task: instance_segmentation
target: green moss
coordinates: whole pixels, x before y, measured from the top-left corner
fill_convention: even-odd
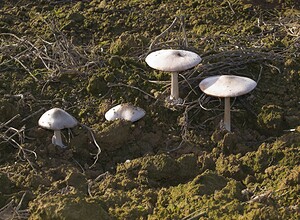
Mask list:
[[[156,195],[153,190],[148,190],[134,189],[130,191],[126,191],[116,190],[112,191],[109,189],[102,197],[107,204],[110,204],[109,209],[109,213],[114,216],[118,219],[133,219],[146,218],[151,213],[156,200]]]
[[[148,156],[130,161],[124,165],[117,167],[117,172],[124,172],[124,168],[128,172],[135,176],[141,183],[151,185],[149,186],[170,185],[174,185],[179,183],[184,182],[194,177],[200,172],[202,168],[198,164],[197,157],[194,155],[184,155],[176,160],[173,158],[165,154],[160,154],[153,156]]]
[[[122,172],[114,176],[110,176],[104,179],[96,191],[95,196],[103,200],[108,208],[109,213],[113,216],[119,219],[133,219],[144,218],[151,213],[156,200],[156,189],[149,189],[144,186],[140,188],[140,182],[133,178],[128,174]],[[126,163],[123,165],[126,166]]]
[[[222,139],[218,143],[218,147],[221,148],[224,153],[228,155],[229,154],[235,152],[236,150],[237,143],[239,143],[240,139],[240,137],[233,132],[227,132]]]
[[[111,122],[106,122],[107,126],[102,129],[101,132],[96,132],[96,137],[99,142],[104,144],[102,144],[102,148],[106,150],[113,151],[119,148],[128,141],[130,137],[131,125],[132,123],[128,121],[120,120],[116,120]]]
[[[247,213],[240,219],[261,219],[279,219],[278,216],[278,211],[275,207],[263,205],[261,204],[250,204],[252,205],[248,205],[245,212]]]
[[[103,0],[83,1],[60,1],[55,3],[46,1],[14,1],[2,0],[0,4],[1,47],[0,64],[0,96],[6,96],[0,100],[0,138],[7,134],[11,141],[0,139],[0,202],[2,206],[12,199],[18,202],[25,189],[30,194],[22,204],[22,208],[27,209],[30,201],[30,219],[74,219],[79,218],[150,219],[299,219],[299,115],[299,70],[297,37],[293,37],[289,32],[298,21],[299,11],[295,0],[279,1],[249,1],[206,0],[188,1],[155,0],[107,1]],[[194,69],[184,72],[180,78],[180,90],[185,103],[174,108],[163,104],[169,90],[168,82],[156,82],[170,80],[169,73],[151,70],[144,61],[151,41],[171,24],[176,15],[185,15],[185,28],[189,47],[200,54],[204,61]],[[220,132],[215,129],[219,124],[222,108],[216,98],[202,96],[198,86],[200,80],[207,76],[216,74],[240,74],[258,80],[258,86],[252,93],[235,99],[234,133]],[[102,151],[95,167],[89,167],[97,150],[86,133],[79,129],[72,129],[74,136],[66,149],[59,149],[50,143],[53,132],[37,129],[37,122],[43,108],[47,108],[61,107],[67,110],[80,121],[92,127]],[[130,102],[147,110],[147,117],[135,124],[121,121],[106,122],[103,114],[115,103]],[[181,24],[177,23],[165,35],[160,37],[152,49],[177,48],[182,45]],[[36,152],[38,158],[26,151],[35,171],[31,167],[21,151],[14,147],[14,143]],[[252,194],[256,196],[268,191],[272,192],[267,199],[257,202],[249,201]],[[20,114],[19,118],[10,123],[4,124],[16,114]],[[249,197],[241,193],[245,186]],[[156,98],[148,97],[145,93],[153,93]],[[16,94],[23,94],[24,99],[19,99]],[[38,78],[37,83],[28,72]],[[87,195],[88,182],[91,195]],[[206,112],[201,106],[212,110]],[[97,175],[109,171],[107,175]],[[13,59],[18,59],[23,65]]]
[[[212,194],[217,190],[219,190],[226,186],[227,182],[225,178],[218,175],[210,171],[207,171],[197,176],[194,180],[193,180],[185,184],[180,184],[176,186],[168,188],[162,188],[158,193],[156,208],[154,209],[153,216],[150,217],[150,219],[159,219],[167,217],[171,219],[179,219],[189,214],[194,210],[201,207],[203,204],[201,200],[205,200],[205,197],[200,197],[204,195],[206,196]]]
[[[277,134],[283,130],[284,124],[284,113],[283,109],[279,106],[273,105],[266,105],[262,107],[261,111],[258,115],[257,122],[258,120],[258,124],[263,131],[268,134]]]
[[[123,61],[122,57],[114,55],[110,57],[108,61],[111,66],[115,68],[119,68],[123,65],[124,61]]]
[[[79,158],[79,160],[83,160],[85,161],[91,158],[90,151],[89,153],[89,148],[87,148],[88,142],[89,144],[88,134],[86,133],[79,133],[71,139],[70,143],[67,145],[71,148],[73,153],[76,158]]]
[[[47,197],[40,196],[35,199],[30,203],[30,207],[31,215],[29,219],[55,219],[59,220],[68,219],[92,219],[102,219],[106,220],[111,219],[98,202],[91,200],[93,199],[86,198],[83,194],[77,193],[70,187],[65,189],[65,192],[47,196]]]
[[[208,195],[214,193],[215,189],[216,190],[222,189],[225,186],[227,182],[226,178],[223,177],[218,175],[211,171],[208,170],[206,171],[200,175],[197,176],[191,183],[192,188],[194,188],[194,191],[193,189],[189,189],[196,192],[201,195],[205,195],[204,194]]]
[[[222,153],[218,159],[217,158],[216,165],[216,169],[218,173],[219,174],[226,177],[230,177],[235,179],[237,180],[241,180],[245,178],[246,177],[248,168],[242,164],[240,159],[241,155],[230,155],[226,157]]]
[[[110,50],[109,48],[110,53],[118,55],[126,55],[132,53],[138,48],[148,44],[148,43],[145,37],[142,36],[137,34],[131,34],[127,32],[123,32],[110,46]]]
[[[87,88],[86,88],[89,93],[95,96],[103,96],[106,92],[107,94],[108,86],[107,88],[107,83],[104,78],[105,76],[101,74],[102,75],[93,75],[89,80]]]
[[[284,153],[281,151],[272,149],[272,145],[263,143],[258,149],[256,152],[250,152],[241,158],[247,166],[254,170],[256,172],[260,172],[262,171],[272,164],[276,164],[277,163],[284,158]]]
[[[73,171],[68,174],[65,179],[67,186],[71,186],[78,190],[79,191],[85,193],[87,193],[88,187],[87,180],[84,174],[82,173],[76,172]]]
[[[235,180],[230,180],[225,187],[221,190],[217,192],[215,192],[214,197],[215,200],[224,200],[229,202],[236,199],[240,201],[244,201],[245,199],[243,195],[242,196],[242,191],[245,187],[242,183]]]

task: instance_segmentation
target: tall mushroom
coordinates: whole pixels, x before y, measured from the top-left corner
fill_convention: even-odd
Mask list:
[[[230,112],[230,97],[235,97],[243,95],[251,91],[256,87],[257,83],[253,80],[249,78],[240,76],[232,75],[221,75],[215,76],[208,77],[201,81],[199,85],[200,89],[206,94],[217,97],[225,97],[224,112],[224,125],[226,130],[231,131]]]
[[[71,128],[75,127],[78,123],[78,122],[75,118],[65,111],[59,108],[54,108],[45,112],[40,118],[38,122],[39,126],[40,126],[46,129],[53,130],[54,134],[52,138],[52,143],[61,147],[63,148],[67,147],[63,144],[61,136],[61,132],[60,130],[67,128]]]
[[[170,100],[175,101],[175,102],[179,100],[179,96],[178,77],[179,72],[187,70],[192,68],[201,62],[201,57],[197,54],[193,52],[184,50],[164,49],[150,53],[145,60],[148,65],[152,68],[163,71],[171,72],[171,91]]]

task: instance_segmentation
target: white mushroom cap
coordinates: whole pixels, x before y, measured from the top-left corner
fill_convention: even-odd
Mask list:
[[[126,103],[124,104],[120,104],[116,106],[115,106],[105,113],[105,116],[106,120],[111,121],[117,119],[121,119],[129,121],[134,122],[142,118],[145,114],[145,110],[142,109],[142,108],[131,105],[131,104]]]
[[[70,128],[75,127],[78,123],[78,122],[75,118],[65,111],[59,108],[54,108],[45,112],[40,118],[38,122],[39,126],[40,126],[47,129],[54,130],[60,130],[66,128]]]
[[[249,78],[240,76],[232,75],[220,75],[218,76],[214,76],[208,77],[201,81],[199,85],[200,89],[205,93],[212,96],[221,97],[235,97],[246,94],[247,93],[251,91],[256,87],[257,83],[253,80]]]
[[[148,65],[153,68],[158,70],[172,72],[177,72],[186,70],[191,68],[195,66],[200,63],[202,59],[201,59],[199,55],[193,52],[184,50],[162,49],[164,50],[159,50],[151,53],[147,56],[145,60]]]

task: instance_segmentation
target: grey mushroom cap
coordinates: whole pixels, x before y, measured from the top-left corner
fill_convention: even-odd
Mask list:
[[[110,121],[118,119],[122,119],[128,121],[134,122],[139,120],[140,119],[145,116],[146,113],[144,109],[140,108],[141,107],[134,106],[128,103],[124,103],[116,106],[115,106],[106,112],[105,115],[106,120]]]
[[[199,85],[200,89],[205,93],[212,96],[221,97],[235,97],[243,95],[250,92],[251,91],[256,87],[257,83],[253,80],[247,77],[238,76],[234,75],[217,75],[219,76],[214,76],[208,77],[201,81]]]
[[[184,71],[188,69],[192,68],[201,62],[201,57],[197,54],[193,52],[184,50],[164,49],[150,53],[145,60],[148,65],[153,68],[158,70],[170,72],[177,72]]]
[[[38,122],[39,126],[40,126],[46,129],[55,130],[60,130],[62,129],[75,127],[78,123],[78,122],[75,118],[65,111],[59,108],[54,108],[45,112],[40,118]]]

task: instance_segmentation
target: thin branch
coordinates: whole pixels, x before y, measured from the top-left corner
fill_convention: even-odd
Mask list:
[[[90,168],[94,167],[97,162],[99,158],[100,152],[101,154],[101,149],[96,140],[93,133],[92,129],[87,126],[83,124],[79,124],[84,128],[87,129],[90,133],[93,141],[95,145],[98,149],[98,151],[94,158],[95,159],[93,164],[88,168]]]
[[[169,29],[173,28],[179,18],[177,17],[175,17],[175,18],[169,27],[162,32],[162,33],[155,37],[155,38],[150,45],[148,50],[148,54],[151,50],[152,52],[153,45],[156,44],[157,41],[161,38],[162,38],[167,35],[167,33],[171,30]]]
[[[141,89],[137,87],[121,83],[113,84],[115,83],[108,83],[107,86],[110,87],[117,87],[122,86],[134,89],[139,91],[152,98],[156,100],[156,98],[150,94]]]

